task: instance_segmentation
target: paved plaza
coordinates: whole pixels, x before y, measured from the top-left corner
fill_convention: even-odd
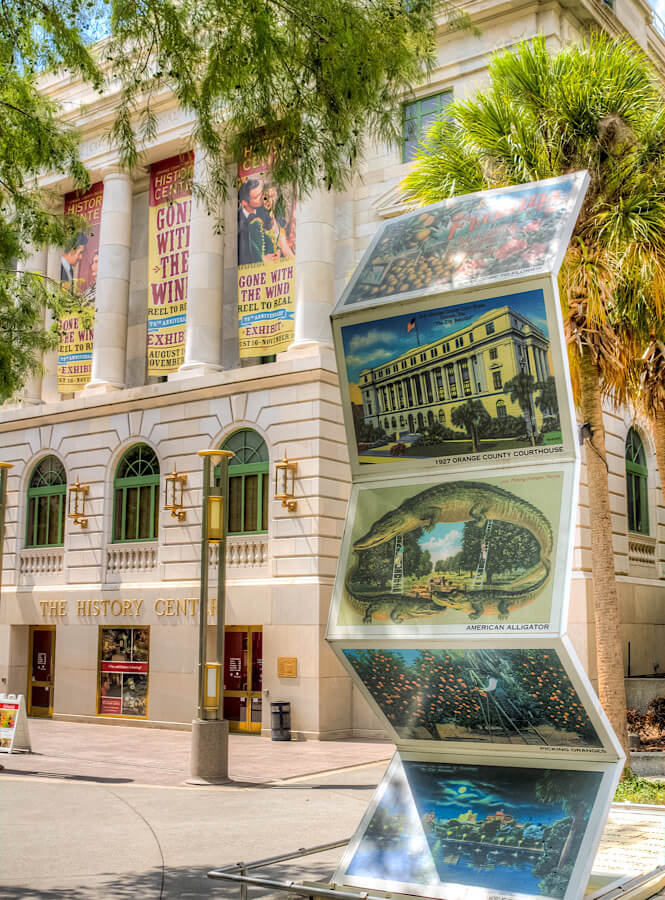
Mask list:
[[[221,897],[236,898],[237,890],[205,878],[211,868],[244,860],[260,858],[346,838],[353,833],[392,753],[392,744],[366,741],[280,743],[253,736],[230,736],[231,785],[207,788],[184,785],[188,772],[189,732],[30,720],[33,754],[2,756],[5,769],[0,775],[0,844],[2,848],[3,872],[0,897],[10,900],[66,897],[70,900],[105,900]],[[597,870],[619,875],[646,872],[664,863],[665,808],[617,806],[613,807],[597,860]],[[332,873],[341,851],[337,850],[257,873],[283,879],[325,879]]]

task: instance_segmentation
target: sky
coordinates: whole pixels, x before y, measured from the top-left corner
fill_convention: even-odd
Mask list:
[[[536,290],[420,312],[415,315],[416,327],[407,332],[408,323],[415,317],[413,313],[342,327],[342,334],[348,379],[351,384],[357,384],[361,371],[387,362],[419,346],[442,338],[467,326],[486,311],[508,305],[528,318],[548,336],[543,295],[541,290]]]
[[[438,524],[430,531],[425,533],[418,542],[420,549],[429,551],[433,563],[440,559],[446,559],[454,555],[462,549],[464,522],[444,523]]]

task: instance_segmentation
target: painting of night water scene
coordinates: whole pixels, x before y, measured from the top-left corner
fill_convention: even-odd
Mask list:
[[[440,886],[456,885],[545,898],[564,898],[575,865],[603,775],[599,772],[432,763],[405,761],[395,770],[346,869],[346,875],[377,883],[386,882],[417,886],[419,894],[428,895],[428,886],[441,896]]]
[[[540,747],[579,747],[601,749],[602,744],[555,650],[541,649],[502,648],[498,649],[344,649],[344,654],[379,707],[401,739],[456,742],[461,741]]]
[[[550,349],[550,338],[542,289],[345,325],[341,330],[350,403],[360,463],[512,451],[521,448],[553,447],[562,443],[559,405]]]

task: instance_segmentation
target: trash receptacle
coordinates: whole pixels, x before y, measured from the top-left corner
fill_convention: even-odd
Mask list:
[[[291,719],[290,702],[284,701],[271,702],[271,739],[274,741],[291,741]]]

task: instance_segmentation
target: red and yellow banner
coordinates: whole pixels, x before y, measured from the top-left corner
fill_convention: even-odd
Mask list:
[[[281,187],[272,180],[270,163],[248,159],[239,165],[238,228],[238,288],[239,354],[241,358],[270,355],[287,350],[294,339],[296,238],[295,225],[295,191],[293,187]]]
[[[178,369],[184,363],[191,208],[191,184],[194,154],[190,152],[181,156],[172,157],[152,166],[150,173],[149,212],[149,239],[148,262],[149,268],[147,342],[147,375],[165,375]]]
[[[81,306],[95,307],[100,228],[103,193],[103,182],[97,182],[85,193],[73,192],[65,195],[65,214],[82,216],[89,225],[89,231],[80,231],[62,251],[60,270],[61,288],[81,296]],[[81,389],[89,382],[91,375],[93,340],[93,328],[82,328],[78,314],[75,312],[59,321],[60,339],[58,354],[58,391],[64,394]]]

